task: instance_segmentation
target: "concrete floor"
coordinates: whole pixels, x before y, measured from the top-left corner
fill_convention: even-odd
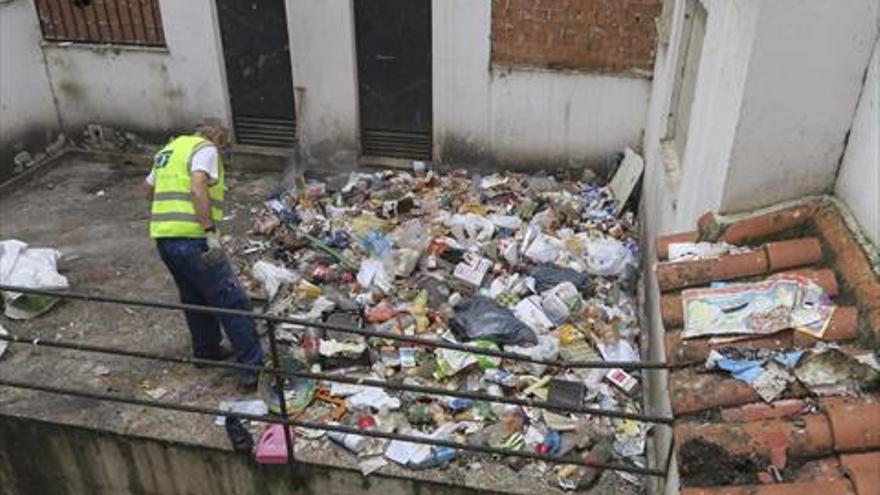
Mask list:
[[[16,238],[36,247],[55,247],[64,253],[62,268],[75,291],[176,302],[177,292],[147,233],[148,205],[142,194],[142,181],[147,171],[139,167],[74,159],[66,162],[0,198],[0,239]],[[215,408],[222,399],[240,399],[233,376],[228,372],[105,355],[14,345],[0,360],[0,375],[12,379],[145,398],[148,390],[166,389],[160,400]],[[10,333],[46,340],[58,339],[182,356],[189,355],[189,341],[182,313],[86,302],[65,302],[39,318],[26,322],[1,321]],[[198,445],[229,448],[225,432],[205,416],[121,405],[26,391],[0,388],[0,413],[16,415]],[[425,479],[520,493],[558,493],[547,466],[531,464],[518,473],[485,457],[473,458],[444,469],[413,472],[392,464],[382,469],[381,474]],[[232,173],[228,181],[230,190],[227,214],[234,217],[223,226],[223,232],[235,236],[244,235],[250,227],[250,208],[264,200],[281,175],[276,173]],[[296,454],[301,461],[355,468],[354,458],[337,448],[328,449],[306,444]],[[640,493],[638,489],[609,471],[591,493]],[[249,260],[239,260],[239,265],[248,266]]]

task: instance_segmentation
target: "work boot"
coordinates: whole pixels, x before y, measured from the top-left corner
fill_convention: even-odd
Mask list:
[[[256,392],[258,388],[258,375],[255,373],[248,373],[241,376],[239,380],[238,387],[238,392],[245,394]]]

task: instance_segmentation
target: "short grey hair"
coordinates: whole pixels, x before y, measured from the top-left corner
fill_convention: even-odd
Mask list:
[[[229,138],[229,132],[221,120],[217,119],[205,119],[197,125],[194,132],[198,135],[206,138],[212,141],[219,139],[223,142],[227,142]]]

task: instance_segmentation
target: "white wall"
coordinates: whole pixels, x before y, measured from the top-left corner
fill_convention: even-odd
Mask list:
[[[59,123],[40,47],[41,35],[33,1],[18,1],[0,3],[0,178],[12,171],[12,157],[18,152],[26,149],[33,153],[41,150],[58,133]]]
[[[688,131],[688,141],[682,157],[674,162],[673,173],[668,172],[661,141],[667,136],[667,118],[675,80],[676,64],[684,22],[684,0],[671,0],[669,7],[673,8],[671,33],[669,43],[659,43],[643,147],[646,166],[642,202],[640,207],[644,260],[645,303],[647,323],[649,358],[656,361],[665,361],[664,334],[660,316],[658,292],[653,267],[656,258],[655,239],[661,234],[693,229],[699,215],[718,206],[724,189],[730,153],[734,141],[757,23],[759,8],[759,0],[703,0],[708,16]],[[647,372],[649,384],[648,400],[653,414],[671,415],[666,372]],[[659,428],[653,446],[654,462],[664,462],[671,439],[669,428]],[[678,471],[674,458],[666,484],[653,479],[652,492],[678,493]]]
[[[676,0],[671,42],[659,46],[644,144],[646,164],[645,196],[646,220],[651,235],[691,229],[699,215],[720,205],[726,182],[730,155],[736,133],[755,35],[760,4],[758,0],[702,0],[708,12],[707,24],[693,101],[686,148],[677,165],[677,178],[668,175],[661,142],[666,136],[667,118],[675,77],[676,62],[683,23],[684,0]]]
[[[293,73],[297,107],[300,142],[305,157],[310,163],[328,158],[334,161],[340,159],[339,152],[346,154],[352,162],[356,157],[358,146],[358,122],[356,64],[352,0],[286,0]]]
[[[845,136],[851,125],[866,67],[880,26],[880,2],[873,0],[774,0],[762,2],[756,41],[749,69],[749,77],[722,205],[724,211],[747,210],[806,195],[830,190],[843,151]]]
[[[220,118],[228,123],[229,115],[225,80],[214,2],[210,0],[160,0],[160,7],[168,50],[142,47],[102,47],[77,44],[48,44],[44,47],[50,79],[57,99],[62,125],[67,129],[78,129],[89,123],[98,123],[146,133],[161,133],[188,127],[204,118]]]
[[[586,161],[597,163],[629,146],[640,145],[646,117],[651,81],[646,79],[546,70],[490,70],[491,36],[491,0],[432,0],[433,56],[433,97],[435,156],[452,164],[505,164],[514,166],[581,165]]]
[[[880,245],[880,108],[877,103],[880,98],[880,37],[875,44],[873,55],[851,130],[848,143],[836,183],[835,192],[847,203],[867,237],[876,245]]]

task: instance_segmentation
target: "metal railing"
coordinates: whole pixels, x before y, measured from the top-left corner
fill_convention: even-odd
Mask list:
[[[288,459],[294,460],[294,437],[288,427],[297,427],[446,447],[485,454],[519,457],[559,464],[571,464],[665,478],[672,455],[671,444],[661,469],[627,464],[598,462],[571,455],[561,456],[467,444],[439,439],[355,428],[339,424],[305,421],[289,418],[283,385],[287,378],[300,378],[381,388],[386,390],[443,396],[595,416],[630,420],[668,426],[674,423],[675,418],[592,407],[566,405],[545,401],[512,397],[504,397],[468,391],[409,384],[388,383],[378,380],[342,376],[333,373],[281,369],[276,324],[285,323],[349,334],[421,345],[430,348],[443,348],[517,361],[567,368],[598,369],[658,370],[685,367],[687,363],[671,366],[665,363],[634,361],[587,361],[565,362],[557,360],[542,360],[515,353],[479,348],[438,340],[393,334],[240,310],[176,303],[159,302],[66,291],[31,289],[23,287],[0,285],[0,290],[63,299],[219,315],[245,316],[266,322],[271,364],[269,368],[244,364],[174,356],[59,340],[46,340],[27,338],[17,335],[0,336],[13,345],[29,345],[207,367],[232,369],[248,372],[259,372],[273,377],[273,385],[279,400],[280,416],[247,414],[198,406],[177,404],[165,401],[142,399],[0,378],[0,386],[183,412],[231,417],[284,426]]]

